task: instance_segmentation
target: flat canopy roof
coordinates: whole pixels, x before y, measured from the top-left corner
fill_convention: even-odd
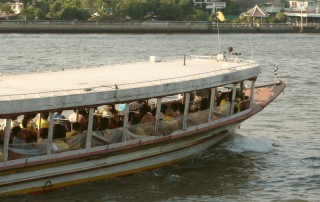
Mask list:
[[[232,68],[243,65],[242,63],[217,61],[216,59],[194,59],[186,60],[185,66],[183,58],[182,59],[169,62],[151,62],[147,61],[134,63],[130,63],[115,65],[107,65],[98,67],[78,69],[68,69],[63,71],[53,72],[36,73],[8,75],[4,75],[0,76],[0,97],[2,96],[20,94],[30,94],[42,92],[59,91],[66,91],[76,89],[84,89],[102,86],[110,86],[126,84],[141,83],[140,85],[144,85],[143,82],[162,80],[177,78],[193,80],[194,76],[208,73],[227,68]]]
[[[45,111],[49,111],[59,109],[70,109],[80,107],[96,106],[101,104],[127,102],[133,100],[168,96],[184,92],[188,92],[228,84],[255,77],[260,73],[260,68],[252,61],[246,61],[240,60],[236,57],[226,60],[218,61],[216,57],[204,56],[189,57],[185,62],[183,58],[169,61],[160,61],[156,58],[152,58],[157,62],[146,61],[114,65],[107,65],[98,67],[78,69],[67,69],[63,71],[25,74],[3,75],[0,76],[0,117],[6,117],[18,114]]]

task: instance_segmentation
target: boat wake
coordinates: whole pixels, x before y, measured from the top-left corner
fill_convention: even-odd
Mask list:
[[[226,149],[236,153],[248,152],[252,152],[267,153],[272,151],[273,149],[273,145],[269,137],[263,136],[254,136],[256,137],[250,136],[245,136],[238,134],[233,137],[233,138],[231,142],[227,145]]]

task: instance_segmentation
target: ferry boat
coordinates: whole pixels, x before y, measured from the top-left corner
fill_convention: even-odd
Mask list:
[[[254,85],[261,71],[260,66],[251,60],[242,60],[239,55],[218,54],[217,56],[187,56],[169,59],[150,56],[148,60],[121,64],[78,69],[66,69],[58,71],[0,74],[0,119],[4,120],[0,134],[0,195],[29,194],[37,194],[77,184],[127,175],[142,171],[154,169],[181,161],[212,146],[237,130],[242,122],[262,110],[276,98],[287,85],[281,81],[261,86]]]

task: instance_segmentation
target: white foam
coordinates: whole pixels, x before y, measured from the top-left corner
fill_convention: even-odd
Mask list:
[[[272,151],[273,149],[272,143],[269,137],[263,136],[244,136],[238,135],[236,136],[235,136],[232,142],[228,147],[229,150],[239,153],[247,151],[256,152],[266,153]]]

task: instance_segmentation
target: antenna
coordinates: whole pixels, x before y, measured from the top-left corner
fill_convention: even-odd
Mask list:
[[[218,17],[216,17],[217,25],[218,41],[219,51],[219,55],[221,51],[220,39],[219,28],[219,24],[218,20],[219,22]],[[217,12],[216,13],[217,15]]]

